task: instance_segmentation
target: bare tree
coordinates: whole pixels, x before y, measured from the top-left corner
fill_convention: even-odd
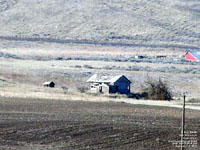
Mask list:
[[[172,100],[172,93],[167,83],[165,82],[164,82],[160,77],[158,81],[153,79],[147,75],[147,80],[145,82],[144,89],[143,87],[143,92],[146,93],[146,97],[147,99],[158,100]]]

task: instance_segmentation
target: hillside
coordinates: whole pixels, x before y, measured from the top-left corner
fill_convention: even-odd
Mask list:
[[[0,36],[41,38],[60,39],[65,40],[82,41],[107,42],[137,44],[163,44],[167,45],[174,44],[191,46],[200,47],[199,37],[200,38],[200,0],[120,0],[41,0],[0,0]]]

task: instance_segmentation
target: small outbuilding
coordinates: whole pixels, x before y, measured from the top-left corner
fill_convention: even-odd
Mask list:
[[[43,85],[45,87],[49,87],[54,88],[55,87],[55,83],[52,81],[48,82],[44,82]]]
[[[200,52],[193,51],[192,53],[192,51],[188,51],[185,56],[185,60],[188,61],[199,62],[200,60]]]
[[[126,76],[122,75],[115,76],[111,76],[99,75],[95,74],[86,81],[91,84],[91,93],[115,93],[126,94],[130,94],[130,86],[131,82]]]
[[[163,55],[159,55],[155,57],[158,59],[166,59],[167,56]]]

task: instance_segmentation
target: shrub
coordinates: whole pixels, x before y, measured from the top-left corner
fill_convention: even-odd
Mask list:
[[[89,90],[89,88],[84,86],[81,86],[77,87],[77,90],[82,93],[84,93]]]
[[[188,102],[191,103],[200,103],[200,99],[198,98],[191,98],[193,99],[189,99]]]
[[[68,91],[69,88],[67,86],[63,85],[61,88],[64,90]]]
[[[82,67],[89,69],[93,69],[95,68],[89,65],[85,65]]]
[[[81,66],[79,65],[75,65],[75,68],[81,68]]]
[[[158,81],[154,80],[148,76],[146,82],[145,80],[145,85],[143,89],[143,93],[146,93],[146,97],[144,98],[155,100],[172,100],[172,93],[167,83],[161,80],[161,79],[160,77]]]

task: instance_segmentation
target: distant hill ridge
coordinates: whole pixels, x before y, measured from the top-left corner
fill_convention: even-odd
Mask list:
[[[193,47],[200,47],[200,1],[194,0],[115,0],[37,0],[0,0],[0,37],[22,37],[49,39],[57,39],[77,41],[87,41],[111,43],[143,44],[173,45],[171,44],[185,45]]]

